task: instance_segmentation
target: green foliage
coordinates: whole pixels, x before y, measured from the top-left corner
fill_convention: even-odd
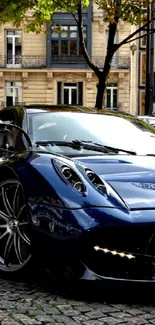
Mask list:
[[[18,26],[19,26],[22,20],[25,19],[28,21],[28,31],[40,32],[41,26],[45,23],[51,23],[51,17],[54,13],[59,11],[75,13],[79,4],[79,1],[82,3],[82,8],[87,8],[89,4],[89,0],[63,0],[64,1],[58,0],[5,0],[0,0],[0,23],[2,24],[6,22],[11,22]],[[31,11],[31,20],[28,16],[28,11]]]
[[[154,2],[154,0],[95,0],[95,3],[100,7],[98,8],[103,9],[103,10],[105,14],[105,21],[114,22],[116,17],[120,20],[129,22],[130,23],[134,25],[139,25],[145,18],[146,12],[148,5]]]
[[[40,32],[41,26],[45,23],[50,23],[52,14],[59,11],[76,13],[79,3],[82,5],[82,8],[87,8],[91,0],[41,0],[0,0],[0,23],[3,23],[11,21],[18,27],[22,19],[27,19],[27,14],[28,10],[32,10],[32,16],[33,20],[29,21],[28,26],[28,31],[33,31]],[[155,0],[93,0],[100,8],[104,10],[105,17],[104,19],[105,21],[114,22],[116,17],[120,20],[126,21],[132,24],[138,24],[143,21],[147,6]]]

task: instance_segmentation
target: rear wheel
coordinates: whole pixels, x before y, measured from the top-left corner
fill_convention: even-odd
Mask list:
[[[0,273],[7,274],[16,274],[20,271],[26,268],[26,266],[30,263],[31,259],[31,242],[29,229],[29,225],[27,215],[27,209],[23,189],[22,185],[19,180],[15,179],[4,180],[4,181],[0,183]]]

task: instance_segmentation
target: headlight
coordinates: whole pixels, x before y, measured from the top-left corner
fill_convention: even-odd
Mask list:
[[[87,177],[89,180],[100,193],[107,195],[107,188],[104,182],[105,181],[102,181],[98,175],[91,170],[86,168],[85,171],[85,173]]]
[[[85,167],[86,166],[80,165],[80,167],[81,171],[85,174],[90,183],[96,188],[96,190],[100,192],[100,194],[101,194],[109,198],[109,199],[111,198],[115,200],[125,207],[125,208],[129,209],[128,205],[126,204],[118,194],[107,182],[103,180],[94,172],[90,169]]]
[[[78,175],[76,171],[75,171],[68,165],[62,161],[58,160],[54,159],[56,160],[53,160],[53,164],[56,170],[64,181],[68,184],[74,189],[81,193],[83,193],[87,190],[86,189],[85,185],[84,185],[82,180],[79,175]]]

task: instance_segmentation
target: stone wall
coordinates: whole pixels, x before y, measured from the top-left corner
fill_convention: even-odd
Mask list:
[[[94,107],[95,103],[97,78],[94,73],[94,72],[89,69],[75,69],[67,68],[62,70],[60,65],[59,69],[23,69],[16,68],[10,69],[4,68],[0,68],[0,99],[1,107],[3,106],[5,95],[5,81],[21,81],[22,83],[23,103],[42,103],[57,104],[57,81],[68,82],[83,82],[83,88],[84,92],[83,101],[83,105]],[[118,85],[118,101],[119,109],[129,112],[135,113],[137,109],[136,106],[136,101],[132,101],[135,96],[135,81],[137,77],[136,73],[130,69],[131,65],[128,69],[121,69],[116,67],[112,68],[109,75],[108,82],[116,82]],[[93,58],[104,58],[106,54],[106,42],[107,37],[106,34],[108,30],[108,24],[103,22],[103,13],[94,6],[93,9],[92,36],[92,54]],[[30,33],[26,33],[26,25],[24,21],[19,29],[22,30],[22,56],[38,56],[46,58],[46,38],[45,27],[42,28],[42,32],[40,34]],[[15,28],[10,24],[0,27],[0,56],[6,55],[6,45],[5,38],[6,30],[13,29]],[[118,32],[117,41],[121,41],[131,33],[131,26],[127,23],[121,22],[118,27]],[[121,57],[132,58],[130,47],[131,44],[127,44],[119,49],[116,55]]]

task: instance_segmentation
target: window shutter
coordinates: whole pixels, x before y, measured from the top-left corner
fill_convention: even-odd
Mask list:
[[[62,95],[61,97],[62,91],[62,82],[58,82],[57,85],[57,102],[58,104],[62,104]]]
[[[83,104],[83,84],[84,83],[80,82],[78,84],[78,105],[82,106]]]

